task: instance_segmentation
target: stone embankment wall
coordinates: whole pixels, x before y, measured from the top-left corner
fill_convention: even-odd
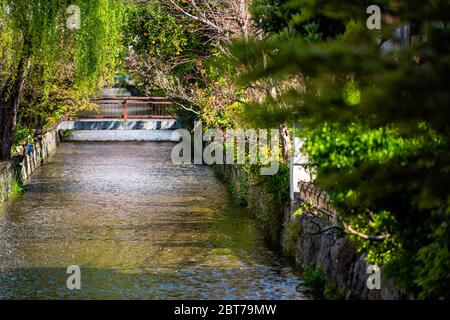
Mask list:
[[[3,162],[0,162],[0,204],[7,199],[8,195],[10,194],[11,186],[13,179],[14,170],[13,169],[13,165],[12,161],[7,161]]]
[[[49,131],[43,135],[41,139],[37,139],[34,144],[32,153],[26,155],[22,163],[22,176],[24,180],[28,179],[28,178],[35,170],[41,166],[44,162],[56,149],[61,139],[59,131],[59,126]]]
[[[328,283],[334,283],[339,291],[343,292],[347,299],[397,299],[406,298],[399,290],[391,287],[388,280],[381,275],[381,290],[369,290],[366,285],[368,277],[367,270],[368,264],[364,259],[364,253],[358,253],[354,247],[346,238],[325,193],[315,189],[311,184],[306,183],[301,185],[301,192],[297,201],[284,206],[273,200],[277,197],[267,191],[266,187],[240,167],[231,165],[222,165],[217,167],[233,193],[240,203],[245,205],[256,219],[259,225],[269,239],[277,242],[285,254],[295,257],[296,264],[301,271],[310,268],[322,271]],[[300,215],[298,208],[302,208]]]
[[[280,243],[283,225],[284,207],[283,203],[272,193],[268,192],[266,186],[262,183],[258,177],[248,172],[240,166],[228,165],[216,165],[215,167],[226,182],[232,194],[241,205],[245,206],[255,219],[259,228],[264,232],[265,237],[273,243]]]
[[[33,145],[33,149],[31,153],[28,153],[26,149],[23,157],[17,157],[8,161],[0,162],[0,204],[6,200],[10,194],[13,181],[18,171],[22,175],[22,179],[24,180],[28,179],[31,174],[44,163],[51,153],[53,153],[61,139],[59,132],[59,126],[56,126],[45,133],[34,141]]]
[[[321,270],[324,274],[327,281],[332,281],[336,283],[338,289],[344,292],[347,299],[384,299],[389,300],[407,298],[401,291],[392,286],[387,277],[383,277],[383,273],[381,270],[381,289],[375,289],[369,290],[367,286],[367,280],[370,275],[367,271],[369,264],[364,260],[365,253],[358,253],[354,246],[348,241],[342,227],[338,222],[336,213],[329,204],[329,200],[326,194],[319,190],[315,189],[311,183],[301,183],[299,199],[286,208],[283,223],[283,230],[298,230],[298,236],[293,240],[293,254],[297,264],[302,268],[310,267]],[[299,213],[298,208],[302,208]]]

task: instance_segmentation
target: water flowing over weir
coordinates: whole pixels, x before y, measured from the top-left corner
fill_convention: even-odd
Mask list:
[[[206,166],[174,166],[169,157],[174,144],[152,142],[108,143],[62,143],[53,157],[31,177],[24,195],[5,204],[0,217],[0,299],[28,298],[163,299],[303,299],[302,294],[296,291],[298,276],[277,254],[268,248],[254,222],[243,209],[234,204],[225,187]],[[66,282],[69,275],[66,271],[69,265],[80,265],[82,290],[67,290]]]

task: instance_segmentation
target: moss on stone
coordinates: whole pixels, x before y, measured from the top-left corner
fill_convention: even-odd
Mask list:
[[[291,257],[295,257],[297,250],[297,242],[302,231],[302,226],[299,221],[295,221],[290,223],[289,223],[285,230],[284,231],[282,237],[282,247],[283,253],[287,256]]]
[[[283,221],[284,208],[288,202],[289,196],[289,171],[282,169],[276,176],[261,176],[258,167],[245,165],[230,166],[222,170],[216,166],[213,167],[216,176],[223,178],[227,185],[230,192],[234,198],[241,206],[245,206],[255,218],[259,227],[263,232],[266,238],[274,244],[280,245]],[[215,172],[220,172],[220,175]]]
[[[339,289],[338,286],[337,282],[334,280],[327,283],[324,290],[323,295],[326,300],[345,300],[346,296],[345,292],[344,291]]]

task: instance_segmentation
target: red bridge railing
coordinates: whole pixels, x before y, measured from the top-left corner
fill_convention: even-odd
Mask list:
[[[90,111],[85,111],[78,114],[77,118],[82,119],[123,119],[126,121],[129,119],[171,119],[175,118],[174,113],[174,105],[169,99],[162,97],[106,97],[99,99],[92,99],[91,102],[96,104],[99,106],[98,110]]]

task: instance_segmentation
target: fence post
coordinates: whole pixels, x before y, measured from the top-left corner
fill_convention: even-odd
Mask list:
[[[126,129],[127,120],[128,116],[128,112],[127,99],[124,99],[124,129]]]

